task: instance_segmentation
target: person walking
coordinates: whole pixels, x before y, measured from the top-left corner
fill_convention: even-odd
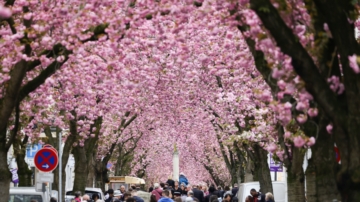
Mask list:
[[[225,202],[231,202],[232,200],[232,193],[230,192],[226,192],[224,195],[224,197],[222,201]]]
[[[183,191],[179,186],[179,182],[177,181],[175,181],[174,184],[174,186],[171,191],[172,191],[172,195],[174,196],[175,194],[173,193],[178,192],[179,192],[181,196]]]
[[[257,192],[256,189],[252,188],[254,189],[251,189],[250,194],[253,196],[254,202],[266,202],[265,199],[265,195],[260,192]]]
[[[210,197],[213,197],[211,196],[216,195],[217,198],[217,193],[214,192],[216,191],[215,187],[211,186],[209,188],[209,194],[205,196],[204,202],[211,202]]]
[[[200,190],[199,190],[197,186],[194,186],[192,190],[194,194],[194,197],[198,199],[199,201],[200,202],[204,202],[204,193]]]
[[[82,192],[78,191],[76,193],[75,191],[75,196],[74,200],[77,202],[81,202],[82,201],[80,195],[81,197],[81,193]]]
[[[157,201],[161,198],[163,190],[161,189],[159,183],[155,183],[154,185],[154,189],[151,193],[154,195],[155,195]]]
[[[274,198],[272,194],[272,193],[269,192],[265,194],[265,201],[268,202],[274,202]]]
[[[95,193],[92,195],[92,200],[95,202],[103,202],[100,198],[99,194]]]
[[[109,189],[108,192],[109,197],[104,201],[106,202],[112,202],[114,197],[114,190],[113,189]]]
[[[238,185],[239,184],[235,183],[233,189],[231,191],[233,196],[236,196],[238,191]]]
[[[162,195],[163,197],[157,202],[175,202],[170,198],[172,198],[171,191],[167,190],[163,190]]]
[[[245,202],[254,202],[254,200],[252,196],[250,195],[246,197]]]

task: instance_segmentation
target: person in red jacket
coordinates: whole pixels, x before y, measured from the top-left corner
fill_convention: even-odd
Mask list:
[[[151,193],[154,195],[155,195],[157,201],[161,198],[162,194],[162,189],[160,187],[159,183],[155,183],[154,185],[154,189]]]

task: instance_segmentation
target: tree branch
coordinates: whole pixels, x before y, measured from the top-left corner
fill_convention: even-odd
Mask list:
[[[340,104],[335,95],[330,89],[326,81],[321,76],[317,67],[311,57],[292,32],[292,31],[284,22],[276,9],[269,0],[250,0],[251,9],[255,11],[263,23],[263,24],[269,31],[276,41],[281,50],[292,58],[292,64],[296,72],[305,82],[306,90],[311,93],[316,101],[320,104],[331,119],[337,124],[346,129],[346,124],[342,117],[346,117],[345,115],[346,109],[339,108]]]
[[[60,62],[55,61],[53,62],[44,70],[36,77],[32,80],[27,83],[20,89],[19,96],[19,102],[20,102],[27,96],[45,82],[47,78],[48,78],[56,72],[61,66],[63,64],[68,60],[68,56],[66,56],[64,61],[60,63]]]
[[[15,124],[13,130],[11,130],[10,135],[10,137],[5,147],[5,148],[7,152],[10,148],[15,139],[18,132],[19,127],[20,123],[19,121],[20,117],[20,105],[21,104],[17,103],[15,109]]]
[[[11,72],[10,73],[11,78],[7,83],[5,91],[6,92],[5,97],[1,99],[2,102],[0,106],[0,131],[6,131],[6,129],[9,119],[14,108],[17,103],[21,103],[18,100],[18,94],[22,81],[25,76],[26,72],[26,62],[25,60],[21,60],[15,64],[15,66]],[[1,135],[0,140],[1,141],[6,142],[6,133],[5,135]]]

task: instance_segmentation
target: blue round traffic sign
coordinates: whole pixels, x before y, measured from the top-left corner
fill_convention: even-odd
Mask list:
[[[57,152],[54,148],[50,148],[46,147],[41,149],[35,154],[34,159],[34,163],[37,169],[43,172],[50,172],[54,170],[57,167],[58,163],[58,157]]]

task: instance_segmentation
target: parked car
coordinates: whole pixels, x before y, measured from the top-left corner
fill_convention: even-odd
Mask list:
[[[34,199],[38,201],[36,202],[46,202],[50,201],[50,194],[47,192],[37,192],[35,189],[35,187],[11,187],[10,190],[9,202],[29,202]]]

